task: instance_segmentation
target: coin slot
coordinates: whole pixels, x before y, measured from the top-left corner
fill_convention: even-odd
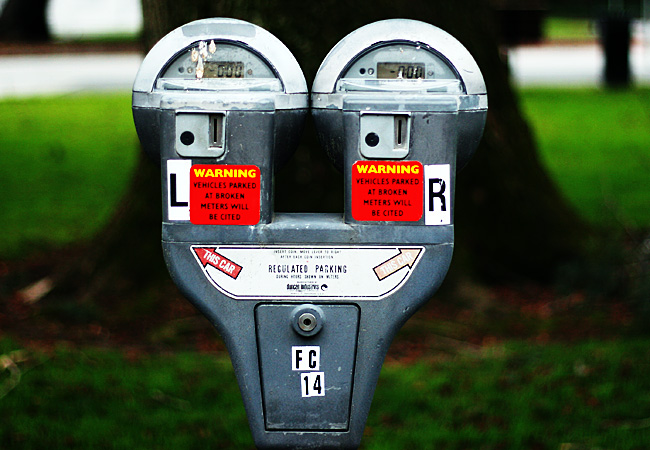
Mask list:
[[[209,130],[210,136],[209,147],[215,149],[222,149],[224,145],[224,126],[225,114],[211,114],[210,117],[210,123]]]
[[[395,116],[395,124],[394,128],[395,132],[395,148],[398,149],[405,148],[407,143],[408,136],[407,135],[407,116]]]

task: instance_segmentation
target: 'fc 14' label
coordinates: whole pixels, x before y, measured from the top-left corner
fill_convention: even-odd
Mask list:
[[[325,376],[324,372],[319,371],[320,365],[320,346],[293,346],[291,351],[292,359],[292,371],[302,371],[300,375],[301,393],[301,397],[314,397],[325,396]]]

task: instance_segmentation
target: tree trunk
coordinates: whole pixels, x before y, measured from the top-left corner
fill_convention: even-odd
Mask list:
[[[509,81],[507,68],[500,55],[491,11],[483,2],[464,0],[454,2],[417,0],[397,5],[393,0],[367,0],[355,2],[287,0],[212,1],[198,0],[143,0],[144,37],[147,48],[169,31],[192,20],[207,17],[233,17],[256,23],[273,33],[289,47],[303,68],[309,85],[326,53],[345,35],[364,24],[387,18],[400,17],[422,20],[441,27],[459,39],[475,57],[486,79],[489,98],[489,112],[484,139],[474,158],[460,176],[456,199],[457,259],[463,269],[498,280],[515,276],[543,279],[551,274],[559,261],[576,255],[579,250],[584,228],[559,193],[538,160],[535,143],[519,108],[516,96]],[[98,238],[92,254],[64,277],[87,295],[95,296],[118,288],[127,290],[133,295],[153,282],[167,277],[161,263],[160,240],[160,175],[153,163],[141,158],[134,181],[114,219]],[[302,144],[286,169],[278,174],[276,185],[276,211],[342,211],[342,176],[334,172],[317,142],[312,125],[308,125]]]
[[[48,0],[7,0],[0,13],[0,40],[18,42],[43,42],[50,40],[50,34],[46,19],[46,11]]]

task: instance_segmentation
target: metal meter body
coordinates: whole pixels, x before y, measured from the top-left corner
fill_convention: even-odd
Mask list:
[[[273,167],[292,152],[306,111],[307,99],[304,77],[293,57],[275,37],[253,25],[229,19],[211,19],[188,24],[162,39],[146,57],[134,85],[133,108],[137,130],[146,152],[160,159],[163,185],[163,250],[171,276],[189,300],[209,318],[225,340],[237,377],[257,448],[356,448],[360,442],[385,353],[398,329],[440,287],[450,263],[453,246],[453,196],[456,170],[469,159],[481,136],[487,105],[485,86],[475,61],[455,39],[433,26],[410,20],[391,20],[368,25],[347,36],[328,54],[317,74],[312,91],[312,111],[323,146],[345,177],[345,212],[341,214],[274,214],[272,202]]]
[[[311,91],[311,106],[321,144],[333,162],[345,175],[345,203],[344,222],[358,232],[364,244],[393,245],[400,256],[373,267],[379,283],[400,276],[409,280],[378,302],[359,302],[361,307],[358,352],[367,350],[366,346],[375,345],[373,355],[366,355],[356,370],[373,371],[370,383],[375,382],[382,359],[396,331],[439,287],[451,262],[454,238],[454,197],[456,172],[468,162],[479,143],[487,116],[487,91],[479,67],[461,43],[443,30],[420,21],[395,19],[372,23],[349,34],[330,51],[317,72]],[[354,403],[356,391],[353,395],[353,405],[365,418],[367,403]]]
[[[174,30],[157,43],[146,56],[135,79],[133,90],[133,113],[137,131],[146,153],[163,165],[164,219],[164,223],[178,225],[177,229],[183,236],[192,231],[180,229],[190,221],[188,165],[204,165],[205,172],[214,174],[214,169],[238,170],[232,180],[250,180],[256,194],[261,193],[265,200],[255,207],[256,211],[231,209],[224,202],[204,202],[205,209],[194,208],[192,222],[213,225],[236,224],[254,225],[260,222],[270,222],[272,214],[272,172],[293,153],[308,110],[307,88],[303,73],[292,54],[277,38],[261,28],[249,23],[232,19],[206,19],[193,22]],[[227,200],[246,192],[244,188],[235,189]],[[200,177],[207,183],[219,177]],[[248,165],[257,166],[259,170],[254,173]]]

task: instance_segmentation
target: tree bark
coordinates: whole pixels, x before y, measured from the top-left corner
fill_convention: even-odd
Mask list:
[[[8,0],[0,12],[0,40],[16,42],[42,42],[50,40],[50,33],[46,18],[46,11],[48,0]]]
[[[161,37],[176,27],[195,19],[207,17],[233,17],[256,23],[273,33],[289,47],[303,68],[309,85],[326,53],[345,35],[364,24],[387,18],[400,17],[422,20],[441,27],[459,39],[475,57],[485,77],[489,98],[489,112],[484,138],[474,158],[459,177],[455,213],[457,253],[455,266],[460,270],[499,281],[515,277],[547,279],[559,262],[578,255],[585,229],[559,193],[539,161],[533,136],[519,108],[516,95],[510,83],[507,67],[499,52],[495,28],[489,7],[483,1],[461,0],[455,2],[416,0],[396,3],[392,0],[366,0],[354,2],[287,0],[210,1],[202,0],[142,0],[144,17],[144,43],[148,49]],[[63,277],[88,298],[121,289],[133,294],[152,283],[168,278],[161,264],[160,239],[160,170],[151,162],[142,157],[135,172],[133,183],[114,219],[96,241],[98,249]],[[301,145],[286,169],[278,174],[276,184],[276,211],[297,211],[320,212],[342,210],[342,177],[334,171],[317,143],[312,124],[308,126]]]

